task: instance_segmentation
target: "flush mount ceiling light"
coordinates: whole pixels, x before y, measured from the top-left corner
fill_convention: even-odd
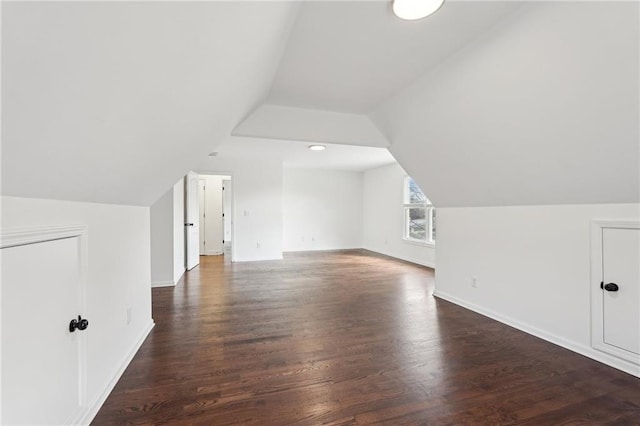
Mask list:
[[[406,20],[416,20],[424,18],[436,12],[443,4],[445,0],[392,0],[392,5],[393,11],[397,17]]]
[[[310,145],[309,148],[310,150],[317,151],[322,151],[326,149],[326,146],[322,145]]]

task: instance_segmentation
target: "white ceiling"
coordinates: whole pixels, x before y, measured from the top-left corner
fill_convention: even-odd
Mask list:
[[[391,12],[391,2],[333,1],[308,1],[301,6],[284,54],[267,100],[267,103],[342,112],[369,113],[384,100],[403,88],[499,22],[520,9],[522,2],[465,2],[449,1],[435,14],[425,19],[411,22],[398,19]]]
[[[395,163],[395,159],[386,148],[357,146],[338,144],[322,144],[327,147],[324,151],[313,151],[308,148],[312,143],[305,142],[278,140],[272,140],[242,137],[231,137],[216,149],[217,154],[216,159],[273,159],[282,161],[284,167],[295,168],[329,169],[351,171],[363,171],[373,168]]]
[[[386,150],[373,150],[371,163],[355,163],[367,157],[347,146],[331,146],[322,157],[310,157],[294,125],[303,125],[310,139],[336,143],[336,135],[375,134],[440,206],[632,202],[638,201],[638,2],[574,2],[448,1],[437,14],[417,22],[400,21],[391,14],[390,1],[360,2],[325,1],[131,2],[2,2],[2,195],[140,205],[150,205],[190,169],[195,169],[217,148],[223,156],[280,156],[287,167],[319,167],[316,158],[332,158],[323,167],[365,169],[386,160]],[[272,142],[267,138],[229,139],[233,129],[265,105],[272,111],[283,105],[308,111],[262,117],[263,128],[294,142]]]

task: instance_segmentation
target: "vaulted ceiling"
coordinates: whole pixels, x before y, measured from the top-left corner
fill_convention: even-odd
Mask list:
[[[398,19],[391,11],[391,2],[375,1],[327,2],[304,2],[298,15],[267,99],[267,103],[338,112],[366,114],[457,51],[521,8],[522,4],[515,2],[476,3],[462,2],[450,2],[437,13],[422,21],[409,22]]]
[[[259,151],[267,140],[319,142],[387,148],[439,206],[621,202],[640,201],[638,69],[638,3],[626,2],[529,3],[513,1],[482,2],[449,0],[438,13],[422,21],[404,22],[392,16],[389,1],[323,2],[2,2],[2,195],[150,205],[188,169],[196,168],[211,150],[235,156]]]

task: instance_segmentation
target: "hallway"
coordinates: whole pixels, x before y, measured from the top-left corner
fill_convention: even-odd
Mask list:
[[[175,288],[153,288],[153,316],[156,326],[101,409],[93,424],[313,425],[514,424],[637,424],[640,414],[640,380],[432,296],[434,270],[360,250],[285,254],[283,261],[226,264],[223,256],[202,256],[200,266],[185,275]]]

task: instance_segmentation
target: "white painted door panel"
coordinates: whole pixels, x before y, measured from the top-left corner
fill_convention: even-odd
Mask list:
[[[605,343],[636,354],[640,354],[640,230],[635,229],[603,228],[602,234],[603,242],[603,284],[614,283],[619,287],[619,291],[602,291],[603,303],[603,327]]]
[[[193,172],[189,172],[186,178],[186,184],[185,221],[186,261],[186,269],[191,270],[199,264],[200,245],[199,242],[199,208],[198,185],[199,176]]]
[[[223,230],[223,181],[219,179],[210,179],[207,183],[206,195],[207,199],[205,204],[207,217],[206,220],[207,230],[206,234],[207,238],[206,245],[206,254],[211,255],[218,255],[223,254],[223,241],[224,237]]]
[[[82,314],[80,238],[74,237],[12,247],[2,248],[2,424],[68,424],[79,411],[83,401],[83,368],[82,359],[86,356],[81,345],[84,331],[69,332],[69,323],[75,316]]]
[[[232,239],[231,234],[231,221],[232,217],[231,210],[231,205],[232,185],[231,180],[223,180],[223,207],[224,219],[223,223],[224,233],[224,242],[231,242]]]
[[[206,221],[206,179],[199,179],[199,185],[198,189],[199,193],[199,223],[200,221],[199,230],[199,250],[201,255],[206,254],[206,230],[207,226]]]

